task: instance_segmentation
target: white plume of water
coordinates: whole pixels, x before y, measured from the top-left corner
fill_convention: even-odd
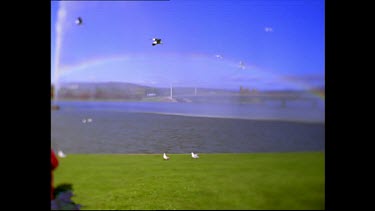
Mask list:
[[[60,3],[59,1],[59,7],[57,17],[57,21],[55,26],[56,34],[55,44],[54,65],[54,82],[53,80],[54,86],[54,101],[57,102],[58,98],[59,83],[59,79],[60,69],[59,71],[60,65],[60,56],[62,47],[63,39],[63,32],[64,32],[63,28],[64,24],[66,21],[67,13],[66,2],[61,1]]]

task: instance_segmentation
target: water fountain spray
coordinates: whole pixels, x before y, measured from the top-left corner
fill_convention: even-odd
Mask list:
[[[67,13],[66,7],[64,3],[65,2],[59,2],[60,3],[59,5],[57,21],[55,28],[56,32],[55,46],[54,63],[54,77],[53,81],[54,85],[54,103],[55,105],[58,100],[58,91],[60,87],[59,80],[59,76],[60,72],[59,67],[60,69],[60,57],[63,40],[63,26],[66,21]]]

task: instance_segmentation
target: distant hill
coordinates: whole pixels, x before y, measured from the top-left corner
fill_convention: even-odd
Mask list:
[[[68,99],[91,100],[106,100],[110,99],[125,100],[144,100],[144,98],[157,97],[168,97],[172,94],[170,88],[165,88],[145,86],[131,83],[113,82],[108,82],[104,83],[69,83],[61,84],[58,93],[58,99]],[[187,87],[172,87],[173,96],[196,95],[199,89],[199,95],[225,94],[234,93],[226,90],[212,89],[203,88]],[[53,86],[50,92],[53,92]]]
[[[161,88],[141,85],[132,83],[118,82],[104,82],[102,83],[69,83],[61,84],[58,93],[58,98],[61,100],[114,100],[137,101],[158,101],[181,102],[201,102],[210,99],[219,99],[216,97],[221,97],[220,101],[226,97],[236,97],[243,101],[245,99],[253,98],[249,101],[253,101],[255,97],[296,97],[305,95],[312,92],[318,92],[324,94],[324,87],[311,90],[300,91],[290,90],[285,90],[281,91],[277,90],[273,91],[265,91],[251,90],[241,87],[237,90],[214,89],[210,88],[192,87],[172,87],[172,94],[173,98],[171,98],[171,89],[168,87]],[[51,88],[51,93],[53,93],[53,85]]]
[[[128,99],[138,100],[145,96],[146,92],[152,88],[130,83],[109,82],[105,83],[70,83],[62,84],[58,92],[58,99],[78,99],[82,100],[105,99]]]

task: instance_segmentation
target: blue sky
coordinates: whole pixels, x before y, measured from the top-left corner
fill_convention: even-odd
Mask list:
[[[178,86],[192,86],[237,89],[241,86],[253,89],[267,90],[274,89],[306,89],[318,86],[324,86],[325,63],[324,8],[324,0],[202,0],[171,0],[167,1],[56,1],[51,1],[51,80],[52,84],[67,82],[97,82],[120,81],[163,87],[167,87],[171,84]],[[162,38],[163,44],[154,46],[150,45],[154,37]],[[78,16],[83,19],[83,25],[76,25],[75,21]]]

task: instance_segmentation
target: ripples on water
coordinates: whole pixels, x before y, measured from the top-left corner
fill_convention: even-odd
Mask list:
[[[146,103],[134,104],[113,104],[109,107],[99,106],[101,103],[91,104],[84,103],[61,105],[61,110],[51,112],[51,131],[52,147],[61,149],[68,153],[188,153],[192,151],[200,153],[269,152],[312,151],[324,151],[325,139],[325,122],[314,119],[316,123],[312,123],[292,121],[272,121],[229,118],[194,117],[188,116],[147,113],[152,111],[147,109],[151,104]],[[165,112],[161,103],[159,108],[155,106],[153,112]],[[195,113],[199,115],[215,113],[214,108],[211,112]],[[92,122],[83,123],[82,119],[92,118]],[[179,107],[180,113],[186,114],[183,107]],[[233,112],[228,116],[236,116],[237,112]],[[177,110],[169,109],[173,113],[178,113]],[[317,112],[311,109],[310,115]],[[248,117],[245,113],[242,117]],[[320,115],[318,120],[323,119]],[[258,117],[268,117],[263,115]]]

